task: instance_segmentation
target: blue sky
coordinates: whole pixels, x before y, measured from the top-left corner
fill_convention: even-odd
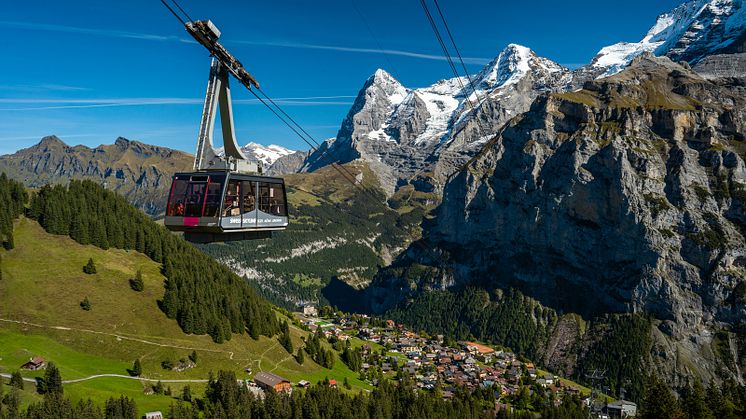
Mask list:
[[[3,62],[0,72],[0,155],[35,144],[43,135],[56,134],[69,144],[99,145],[112,142],[119,136],[193,152],[210,61],[201,45],[183,42],[189,36],[158,0],[134,0],[114,2],[95,0],[27,0],[19,3],[5,0],[0,22],[4,37],[0,50]],[[181,0],[181,4],[194,19],[210,18],[222,31],[221,41],[257,77],[266,93],[275,98],[287,98],[282,106],[319,140],[334,136],[363,82],[378,68],[386,69],[408,87],[421,87],[452,76],[422,10],[418,0],[296,0],[261,2],[216,0],[210,1]],[[439,0],[463,57],[468,57],[470,73],[475,73],[509,43],[521,43],[542,55],[572,68],[588,62],[601,47],[621,41],[638,41],[653,24],[657,15],[678,6],[681,0],[571,1],[474,1]],[[298,150],[308,147],[234,82],[232,89],[239,142],[275,143]]]

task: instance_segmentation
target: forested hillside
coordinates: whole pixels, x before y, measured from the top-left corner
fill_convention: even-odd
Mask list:
[[[28,215],[39,222],[49,233],[69,236],[81,244],[92,244],[101,248],[133,249],[146,255],[156,262],[163,264],[163,273],[166,278],[164,297],[160,302],[161,308],[169,318],[176,319],[185,333],[208,334],[218,343],[231,338],[231,333],[242,333],[246,330],[254,339],[260,335],[272,336],[279,331],[279,325],[270,304],[257,295],[250,285],[226,268],[178,237],[155,223],[116,193],[106,190],[91,181],[73,181],[67,186],[45,186],[32,197]]]

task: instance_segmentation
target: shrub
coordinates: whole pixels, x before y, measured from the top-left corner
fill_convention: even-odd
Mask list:
[[[89,258],[89,260],[85,266],[83,267],[83,271],[84,273],[89,275],[96,274],[97,270],[94,262],[92,258]]]

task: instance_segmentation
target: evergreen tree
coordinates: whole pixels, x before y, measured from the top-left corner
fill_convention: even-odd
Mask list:
[[[92,258],[89,258],[88,262],[87,263],[83,268],[83,272],[89,275],[96,274],[97,270],[94,262]]]
[[[197,364],[198,359],[198,355],[196,351],[197,350],[193,350],[191,354],[189,355],[189,359],[195,364]]]
[[[92,307],[88,297],[85,297],[80,303],[80,307],[84,310],[86,311],[90,311]]]
[[[684,417],[684,416],[675,397],[669,388],[660,380],[657,377],[651,376],[646,384],[643,398],[638,414],[641,419],[679,419]]]
[[[303,348],[298,348],[297,354],[296,357],[296,362],[301,365],[304,363],[304,352]]]
[[[144,283],[141,270],[138,269],[134,278],[130,279],[130,284],[131,288],[135,291],[140,292],[144,290]]]
[[[9,393],[4,396],[2,400],[0,400],[0,405],[5,405],[5,418],[16,418],[20,417],[19,413],[20,401],[21,403],[20,394],[20,390],[15,387],[11,387]]]
[[[162,382],[159,380],[153,387],[153,391],[157,394],[162,395],[164,392],[164,388]]]
[[[704,389],[700,381],[695,379],[694,385],[687,387],[683,393],[681,403],[687,418],[692,419],[715,419],[705,400]]]
[[[44,377],[44,381],[46,389],[46,393],[56,395],[62,395],[63,393],[62,378],[58,369],[54,363],[50,362],[47,365]]]
[[[11,377],[9,383],[10,386],[16,388],[20,390],[24,390],[24,383],[23,378],[19,370],[15,370],[11,375]]]
[[[130,371],[130,375],[137,377],[138,377],[142,374],[142,370],[141,363],[139,359],[136,359],[133,364],[133,366],[131,370]]]
[[[182,390],[182,394],[181,399],[186,402],[191,402],[192,400],[192,396],[191,389],[189,385],[185,385]]]
[[[290,335],[289,328],[287,321],[283,321],[280,326],[280,335],[279,342],[285,349],[288,353],[293,354],[293,347]]]
[[[104,417],[108,419],[139,419],[136,402],[132,399],[125,396],[120,396],[118,399],[111,397],[105,402],[104,411]]]

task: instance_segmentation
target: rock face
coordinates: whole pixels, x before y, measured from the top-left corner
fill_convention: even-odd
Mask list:
[[[734,54],[718,54],[707,57],[700,61],[692,68],[706,78],[714,78],[737,77],[742,78],[746,77],[746,53],[738,53]]]
[[[93,149],[80,145],[72,147],[67,145],[54,135],[43,138],[39,144],[10,155],[0,156],[0,171],[30,187],[40,187],[46,184],[65,182],[71,179],[90,179],[124,195],[129,201],[151,215],[156,215],[163,212],[172,174],[178,171],[187,171],[192,169],[193,157],[189,154],[163,147],[153,146],[119,137],[113,145],[102,145]]]
[[[377,285],[391,290],[441,288],[462,284],[484,284],[488,287],[517,287],[546,305],[588,316],[612,312],[648,312],[663,321],[660,327],[672,347],[680,346],[701,355],[721,325],[736,325],[746,313],[740,289],[746,286],[746,91],[746,81],[735,79],[707,80],[693,71],[670,60],[643,53],[628,68],[615,76],[587,83],[581,91],[541,95],[526,113],[509,121],[470,163],[447,184],[437,216],[424,230],[426,250],[413,245],[399,263],[416,263],[438,267],[440,273],[414,284],[391,278]],[[700,367],[714,375],[715,365],[705,363]]]
[[[267,170],[267,175],[272,176],[280,176],[293,173],[297,173],[303,165],[309,153],[301,151],[297,151],[280,157],[271,164]]]
[[[517,45],[510,45],[477,75],[470,80],[463,77],[440,81],[432,86],[418,89],[406,89],[392,76],[383,70],[379,70],[367,80],[342,125],[336,138],[309,156],[303,170],[312,171],[334,162],[344,163],[360,158],[366,160],[376,174],[387,193],[392,194],[397,188],[410,183],[427,192],[440,188],[445,178],[477,152],[502,124],[512,117],[528,109],[532,100],[542,92],[566,89],[573,81],[571,71],[547,59],[539,57],[527,48]]]

